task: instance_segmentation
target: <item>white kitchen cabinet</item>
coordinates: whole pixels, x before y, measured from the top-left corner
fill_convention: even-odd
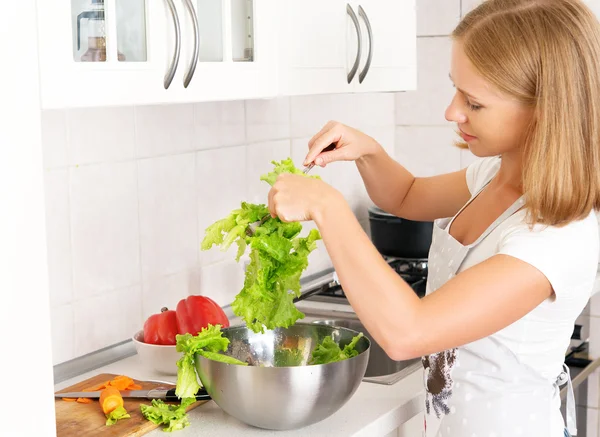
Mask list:
[[[416,12],[414,0],[362,0],[355,3],[359,21],[362,27],[362,57],[357,74],[354,80],[355,92],[382,92],[416,90]],[[367,68],[370,53],[370,64]]]
[[[297,95],[356,92],[382,92],[416,90],[416,11],[415,0],[369,0],[351,1],[329,0],[325,2],[314,0],[297,1],[284,0],[280,33],[286,35],[285,44],[280,47],[280,93],[287,95]]]
[[[259,98],[271,97],[277,94],[276,51],[277,47],[276,0],[65,0],[58,2],[37,0],[39,36],[41,96],[43,108],[151,104]]]

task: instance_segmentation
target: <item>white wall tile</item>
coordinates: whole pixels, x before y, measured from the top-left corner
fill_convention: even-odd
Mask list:
[[[50,310],[51,320],[52,354],[53,356],[52,360],[54,365],[67,361],[75,357],[74,350],[74,323],[73,306],[69,303],[68,305],[54,306]]]
[[[593,408],[600,408],[600,369],[596,369],[588,378],[587,383],[588,383],[587,392],[587,399],[586,406]]]
[[[448,76],[450,65],[452,43],[449,37],[423,37],[417,39],[417,70],[418,74],[416,91],[396,93],[396,125],[446,125],[445,110],[450,103],[454,94],[454,90]]]
[[[450,35],[459,22],[461,9],[460,0],[418,0],[416,5],[417,7],[417,36],[446,35]]]
[[[301,138],[306,137],[310,138],[321,130],[326,123],[333,120],[361,130],[371,127],[378,127],[387,126],[393,123],[395,110],[394,93],[373,93],[371,94],[346,94],[332,95],[300,96],[291,98],[291,132],[292,138]]]
[[[147,279],[170,274],[195,267],[198,263],[198,230],[196,196],[195,191],[196,187],[195,172],[196,168],[195,153],[185,154],[139,160],[138,167],[139,210],[142,278]]]
[[[250,100],[245,102],[246,106],[246,125],[247,141],[250,143],[282,139],[290,137],[290,102],[288,97],[279,97],[279,98],[263,100]]]
[[[202,150],[214,148],[218,146],[227,146],[240,145],[244,144],[246,139],[245,122],[245,110],[244,101],[228,101],[224,102],[209,102],[199,103],[194,105],[194,148],[197,150]]]
[[[456,136],[452,128],[448,127],[407,127],[399,126],[396,130],[395,158],[415,176],[430,176],[457,171],[461,168],[461,158],[460,149],[454,146],[453,142]]]
[[[131,338],[136,332],[143,328],[141,301],[141,285],[114,290],[91,298],[79,301],[74,304],[75,355],[80,356]]]
[[[269,142],[252,144],[247,149],[246,197],[247,201],[253,203],[268,204],[268,194],[270,187],[268,183],[260,180],[261,176],[271,171],[274,167],[270,161],[280,161],[291,156],[291,145],[290,140],[281,140]]]
[[[242,260],[238,263],[233,260],[228,260],[217,263],[200,267],[200,294],[209,297],[222,306],[231,304],[237,294],[242,289],[244,280],[244,266]]]
[[[586,427],[585,431],[586,431],[585,437],[599,437],[599,415],[598,409],[592,408],[587,408],[586,415]]]
[[[68,163],[68,147],[66,117],[66,110],[44,110],[41,114],[41,119],[42,141],[44,168],[52,168],[66,166]]]
[[[227,217],[231,211],[240,207],[242,201],[246,201],[246,155],[247,151],[245,146],[202,151],[196,154],[197,170],[197,182],[196,189],[197,197],[199,240],[197,244],[198,250],[205,235],[206,228],[218,220]],[[219,248],[213,247],[209,250],[200,252],[200,265],[206,265],[228,259],[234,259],[236,247],[232,248],[224,254]]]
[[[135,138],[134,107],[112,107],[110,108],[79,108],[67,111],[67,123],[69,138],[69,159],[71,165],[76,165],[127,160],[134,158]]]
[[[600,357],[600,335],[597,334],[600,333],[600,317],[590,316],[590,330],[589,349],[589,353],[591,357],[596,358]]]
[[[52,306],[65,305],[73,300],[72,266],[71,249],[70,213],[69,204],[69,174],[67,168],[51,170],[45,170],[45,196],[48,266],[50,301]]]
[[[461,0],[461,16],[463,17],[469,12],[482,3],[483,3],[483,0]]]
[[[169,275],[157,277],[148,280],[144,280],[142,290],[142,317],[144,321],[153,314],[159,313],[162,307],[166,307],[174,311],[179,301],[187,296],[200,294],[200,284],[199,269],[195,268]]]
[[[104,292],[140,283],[140,247],[138,217],[137,177],[135,162],[75,167],[70,169],[73,276],[75,299],[83,299]]]
[[[149,157],[186,152],[194,150],[194,108],[192,104],[185,104],[181,105],[140,106],[135,108],[136,140],[136,157]]]
[[[327,166],[325,170],[331,172],[332,185],[343,195],[358,220],[366,219],[368,213],[367,209],[369,205],[367,192],[356,166],[353,162],[336,162]]]
[[[590,315],[598,317],[600,317],[600,293],[595,293],[591,298],[589,303],[590,307]]]

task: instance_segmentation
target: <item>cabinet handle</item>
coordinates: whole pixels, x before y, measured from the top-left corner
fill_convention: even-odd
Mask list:
[[[179,61],[181,45],[181,32],[179,20],[177,12],[173,0],[166,0],[173,19],[173,22],[175,30],[175,48],[172,60],[170,65],[164,78],[164,88],[168,89],[174,77]]]
[[[372,59],[373,47],[373,41],[372,30],[370,22],[366,13],[360,4],[358,9],[359,13],[359,16],[363,18],[367,28],[368,37],[369,41],[369,49],[366,63],[363,69],[359,74],[359,83],[362,83],[368,72],[370,68]]]
[[[193,24],[194,38],[194,46],[192,59],[189,66],[188,70],[184,78],[184,88],[187,88],[193,77],[196,67],[198,61],[199,53],[199,28],[198,21],[195,9],[191,0],[183,0],[191,16]]]
[[[362,39],[361,31],[358,19],[350,4],[347,4],[347,12],[350,16],[354,24],[357,34],[358,44],[356,58],[352,67],[347,76],[347,82],[351,83],[358,69],[360,58],[361,57]]]

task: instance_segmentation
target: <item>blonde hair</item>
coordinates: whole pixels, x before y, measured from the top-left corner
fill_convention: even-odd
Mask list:
[[[523,152],[523,167],[522,176],[523,190],[527,197],[528,222],[560,226],[585,217],[594,209],[600,210],[600,90],[600,26],[593,12],[579,0],[487,0],[464,17],[452,34],[453,38],[460,40],[466,54],[481,76],[504,93],[533,108],[534,115],[526,136]]]

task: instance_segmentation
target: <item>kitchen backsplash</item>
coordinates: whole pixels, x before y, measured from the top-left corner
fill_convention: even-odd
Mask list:
[[[461,169],[473,159],[470,153],[453,148],[454,128],[444,120],[444,111],[454,92],[448,79],[450,40],[447,36],[460,17],[460,0],[418,0],[418,11],[429,10],[439,3],[441,12],[433,17],[418,13],[418,91],[407,93],[332,95],[162,106],[79,109],[43,112],[43,131],[54,364],[60,363],[127,339],[142,327],[144,319],[164,306],[173,308],[179,299],[190,294],[205,294],[223,305],[229,304],[242,285],[244,265],[234,262],[234,252],[223,253],[216,249],[201,253],[199,245],[206,227],[245,201],[265,203],[269,187],[258,178],[272,167],[270,162],[291,156],[300,166],[307,150],[308,140],[330,119],[344,122],[373,136],[395,157],[417,175],[428,175]],[[368,231],[367,209],[370,203],[354,164],[338,163],[315,171],[344,194],[364,228]],[[311,257],[307,274],[321,271],[332,265],[321,243]]]

